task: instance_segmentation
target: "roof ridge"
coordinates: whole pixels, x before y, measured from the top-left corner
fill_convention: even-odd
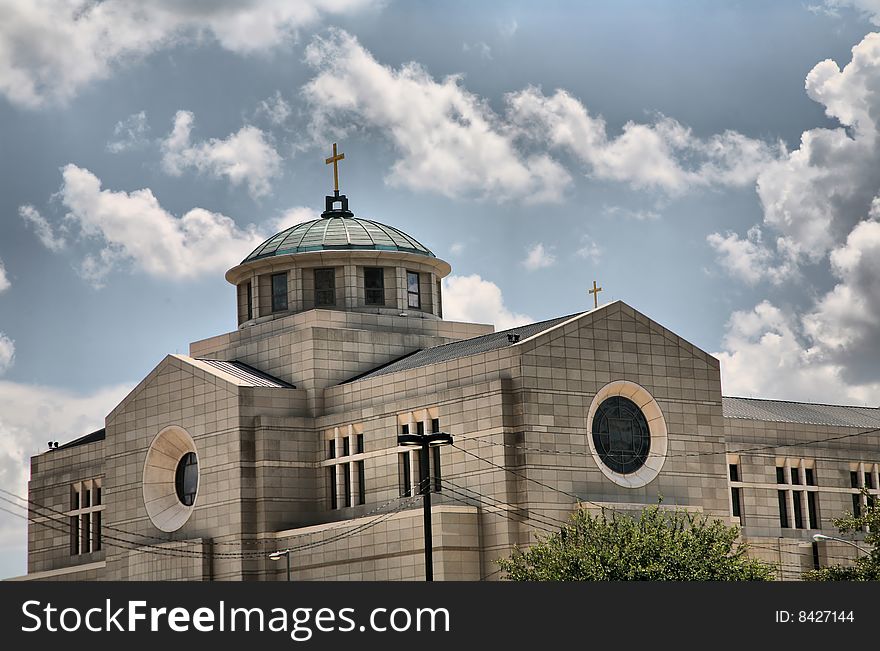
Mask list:
[[[740,400],[745,400],[759,402],[772,402],[813,406],[826,407],[835,407],[851,409],[867,409],[880,410],[880,406],[875,407],[864,405],[842,405],[830,403],[824,403],[790,400],[767,398],[761,398],[738,396],[732,396],[722,395],[722,398],[728,398]]]

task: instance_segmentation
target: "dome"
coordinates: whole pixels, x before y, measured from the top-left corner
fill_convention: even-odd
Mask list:
[[[243,260],[241,264],[274,256],[317,251],[340,250],[360,250],[397,251],[422,255],[434,258],[434,254],[415,239],[395,228],[374,221],[343,215],[331,215],[299,224],[278,233],[261,244]]]

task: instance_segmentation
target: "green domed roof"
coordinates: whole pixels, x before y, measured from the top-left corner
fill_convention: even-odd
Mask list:
[[[264,242],[243,260],[242,264],[252,261],[274,256],[317,251],[351,250],[399,251],[435,257],[433,253],[412,237],[395,228],[374,221],[348,216],[337,216],[333,215],[299,224],[278,233]]]

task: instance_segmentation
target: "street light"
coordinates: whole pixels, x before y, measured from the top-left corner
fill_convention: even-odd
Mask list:
[[[279,561],[282,557],[286,558],[287,581],[289,582],[291,580],[290,559],[290,549],[285,550],[277,551],[270,554],[269,557],[272,561]]]
[[[834,541],[843,543],[854,547],[861,552],[869,553],[869,551],[853,542],[848,540],[837,537],[832,536],[828,536],[820,533],[817,533],[812,536],[812,540],[815,542],[826,541]]]
[[[431,484],[429,474],[429,448],[452,444],[453,440],[451,434],[440,432],[426,434],[404,434],[398,436],[398,446],[421,448],[420,461],[420,491],[423,496],[424,527],[425,571],[426,581],[433,581],[432,539],[431,522]]]

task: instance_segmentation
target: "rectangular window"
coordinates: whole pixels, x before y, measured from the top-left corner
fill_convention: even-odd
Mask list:
[[[362,434],[357,434],[356,439],[356,449],[358,454],[365,452],[364,443],[364,434],[360,433]]]
[[[410,464],[410,457],[409,452],[404,452],[398,454],[399,464],[400,492],[400,497],[407,497],[411,495],[412,487]]]
[[[865,485],[868,489],[874,489],[875,487],[873,479],[873,474],[870,472],[864,472]]]
[[[83,508],[87,508],[91,506],[91,490],[87,488],[84,491]]]
[[[253,317],[253,304],[252,285],[249,280],[246,284],[246,316],[247,320],[251,320]]]
[[[739,472],[737,464],[729,464],[729,472],[731,481],[739,481]]]
[[[93,545],[93,551],[101,551],[101,526],[102,512],[98,511],[93,514],[93,531],[92,535]]]
[[[804,528],[802,508],[802,493],[799,491],[794,491],[793,494],[795,528],[800,529]]]
[[[365,462],[362,460],[357,462],[358,484],[358,504],[362,505],[365,504],[365,496],[366,492],[365,483]]]
[[[786,484],[785,473],[783,467],[777,467],[776,470],[777,484]]]
[[[432,448],[433,458],[433,483],[435,492],[441,492],[442,488],[441,460],[440,451],[440,446],[435,446]]]
[[[735,517],[741,517],[741,488],[737,487],[731,487],[732,515]]]
[[[91,550],[90,545],[90,513],[86,513],[81,516],[82,525],[81,530],[81,542],[80,546],[82,554],[90,553]]]
[[[441,288],[442,286],[441,281],[438,280],[436,284],[437,288],[437,315],[442,319],[443,316],[442,311],[442,301]]]
[[[800,485],[800,477],[799,468],[795,467],[790,468],[791,474],[791,483],[794,485]]]
[[[778,493],[779,514],[780,520],[780,524],[782,528],[789,528],[789,524],[787,504],[787,491],[781,490]]]
[[[80,539],[79,528],[79,524],[80,520],[78,515],[70,517],[70,539],[71,555],[78,555],[80,547],[79,546]]]
[[[857,471],[851,471],[850,473],[851,487],[854,488],[860,488],[859,484],[858,473]]]
[[[440,432],[440,422],[438,418],[434,418],[433,420],[432,418],[431,425],[432,433],[436,433]]]
[[[94,506],[98,506],[102,504],[102,490],[101,486],[96,486],[94,489]]]
[[[860,517],[861,513],[861,494],[853,494],[852,496],[853,512],[854,517]]]
[[[807,500],[809,523],[809,529],[819,529],[817,509],[817,493],[813,491],[807,493]]]
[[[272,312],[286,311],[288,308],[287,289],[287,272],[279,273],[271,275],[272,297]]]
[[[365,300],[366,305],[374,305],[378,306],[385,305],[384,284],[384,269],[379,267],[364,267],[364,278]]]
[[[806,468],[805,471],[805,475],[806,485],[811,486],[816,486],[815,474],[813,468]]]
[[[424,427],[424,422],[422,421],[418,421],[417,424],[417,435],[421,436],[425,434]]]
[[[78,490],[74,489],[72,496],[72,510],[76,510],[80,508],[80,494]]]
[[[345,493],[343,501],[346,507],[351,507],[351,481],[350,464],[341,464],[341,470],[343,473],[343,480]]]
[[[333,460],[336,456],[336,449],[335,440],[330,439],[328,443],[329,443],[329,449],[328,458]]]
[[[348,436],[342,438],[343,444],[343,451],[342,456],[346,457],[350,455],[350,440]]]
[[[419,273],[407,271],[407,293],[408,307],[416,309],[421,309],[420,296]]]
[[[409,425],[407,424],[403,424],[405,425],[401,425],[401,435],[405,435],[409,434]]]
[[[334,510],[338,507],[337,493],[337,487],[336,466],[329,466],[328,469],[330,502],[330,508]]]
[[[329,306],[336,306],[335,269],[331,268],[322,268],[314,270],[315,292],[315,297],[314,301],[316,307]]]

